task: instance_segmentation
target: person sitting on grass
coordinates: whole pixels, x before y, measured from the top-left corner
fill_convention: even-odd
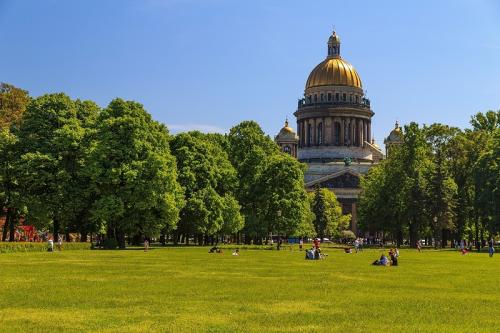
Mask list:
[[[352,253],[352,249],[349,247],[345,247],[344,249],[345,253],[349,253],[348,254]]]
[[[379,260],[375,260],[372,264],[373,265],[384,266],[388,265],[388,258],[384,255],[386,254],[382,254]]]
[[[213,246],[209,251],[209,253],[223,253],[222,249],[216,246]]]
[[[397,266],[398,264],[398,259],[396,253],[397,252],[392,250],[389,252],[390,260],[390,264],[393,266]]]
[[[239,256],[239,248],[236,248],[234,252],[231,254],[234,256]]]

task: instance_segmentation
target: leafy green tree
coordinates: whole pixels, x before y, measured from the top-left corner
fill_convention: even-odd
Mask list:
[[[18,157],[16,149],[17,138],[6,128],[0,130],[0,197],[1,209],[0,213],[5,213],[5,222],[2,235],[2,241],[6,241],[8,231],[10,232],[9,241],[14,241],[14,236],[15,226],[23,206],[22,205],[20,200],[18,182],[17,183],[16,164],[15,162]]]
[[[371,169],[361,182],[362,191],[359,204],[359,217],[360,227],[364,230],[389,232],[401,246],[404,236],[407,233],[413,247],[420,238],[420,233],[428,225],[429,219],[424,202],[426,198],[426,180],[425,176],[430,166],[430,149],[425,139],[424,131],[414,122],[405,127],[403,143],[400,147],[391,147],[391,155],[379,165]]]
[[[184,203],[182,190],[177,181],[177,172],[175,159],[170,152],[168,131],[165,126],[153,120],[140,103],[115,99],[100,114],[97,121],[96,144],[90,154],[87,174],[92,175],[92,180],[97,194],[92,210],[92,219],[106,230],[108,239],[116,239],[121,249],[125,247],[125,234],[139,234],[149,237],[156,235],[165,228],[174,228],[179,218],[179,211]]]
[[[242,229],[243,219],[240,213],[240,207],[233,194],[237,185],[236,172],[229,160],[226,152],[220,144],[220,138],[198,132],[177,134],[172,141],[172,152],[176,157],[179,174],[179,181],[183,188],[186,198],[186,205],[182,211],[178,233],[183,235],[187,243],[190,235],[197,235],[200,243],[207,242],[209,237],[213,238],[217,234],[233,233]]]
[[[21,195],[28,209],[28,214],[27,218],[31,223],[43,228],[51,226],[54,238],[58,238],[60,232],[70,221],[74,220],[75,204],[78,200],[72,200],[73,187],[77,179],[77,172],[80,161],[79,147],[82,142],[84,132],[77,117],[75,103],[67,96],[63,94],[51,94],[36,98],[29,104],[24,115],[21,125],[16,133],[18,137],[20,156],[16,168],[18,172]]]
[[[258,197],[256,204],[257,217],[261,223],[265,225],[268,233],[276,234],[279,236],[293,234],[303,221],[309,217],[310,207],[304,187],[304,176],[305,166],[287,154],[280,153],[271,157],[258,179],[259,186],[257,191]],[[278,250],[280,245],[278,241]]]
[[[331,237],[339,237],[341,230],[347,230],[351,215],[342,215],[342,209],[334,193],[327,189],[322,189],[317,186],[313,195],[312,200],[311,209],[315,216],[314,225],[316,231],[316,235],[321,238],[326,236]]]
[[[474,131],[483,131],[491,133],[496,129],[500,128],[500,110],[494,111],[490,110],[485,113],[480,112],[475,115],[471,117],[471,124]]]
[[[80,233],[80,241],[86,241],[89,233],[99,231],[92,218],[91,207],[98,193],[92,182],[92,175],[88,173],[88,166],[90,162],[90,155],[96,144],[96,122],[101,110],[97,104],[91,101],[86,101],[76,100],[75,103],[77,117],[84,132],[82,140],[79,146],[78,157],[79,162],[77,166],[74,184],[71,190],[70,196],[74,202],[74,219],[68,225],[66,230],[71,233],[76,231]]]
[[[9,241],[14,241],[14,236],[15,226],[21,214],[23,207],[19,195],[19,189],[16,168],[16,162],[19,158],[17,147],[17,138],[13,132],[19,127],[23,115],[30,100],[28,92],[5,83],[1,83],[0,86],[0,215],[5,214],[5,222],[2,235],[2,241],[6,241],[7,231],[10,231]]]
[[[241,210],[245,218],[245,227],[243,230],[246,236],[244,241],[248,243],[252,240],[257,243],[260,243],[262,238],[270,234],[266,223],[259,218],[258,205],[260,201],[260,196],[256,193],[263,188],[263,184],[259,184],[261,173],[263,172],[271,158],[279,153],[279,147],[266,135],[255,121],[245,121],[231,128],[227,137],[229,144],[229,158],[237,173],[237,177],[239,181],[236,193],[237,200],[241,206]]]
[[[427,199],[429,208],[430,220],[432,222],[433,236],[436,247],[440,242],[443,248],[446,244],[449,231],[454,230],[455,226],[454,222],[457,192],[457,186],[450,174],[448,161],[454,157],[449,155],[448,149],[450,142],[457,134],[459,130],[455,128],[451,128],[445,125],[439,124],[434,124],[425,129],[426,137],[431,149],[430,161],[432,162],[426,176],[428,185],[427,192]]]

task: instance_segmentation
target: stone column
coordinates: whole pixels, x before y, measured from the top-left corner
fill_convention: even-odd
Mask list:
[[[302,131],[300,139],[302,142],[302,147],[305,147],[306,145],[307,140],[306,133],[306,122],[305,120],[301,120],[302,126]]]
[[[363,120],[363,131],[364,141],[368,141],[367,132],[367,125],[366,120]]]
[[[345,121],[344,117],[341,117],[340,120],[340,146],[344,146],[345,142],[344,143],[345,135]]]
[[[324,128],[324,144],[326,145],[330,145],[332,141],[332,137],[331,136],[332,132],[331,127],[332,129],[332,119],[333,118],[329,117],[323,120],[325,121]]]
[[[364,142],[363,123],[363,121],[361,118],[359,121],[359,130],[360,134],[359,139],[360,139],[359,146],[362,147],[364,146],[363,142]]]
[[[367,141],[371,143],[371,121],[372,120],[368,121],[367,128],[367,139],[368,139]]]
[[[358,229],[357,226],[357,217],[356,204],[354,201],[351,206],[351,229],[356,236],[357,236]]]
[[[313,145],[317,145],[317,123],[316,118],[314,118],[313,123]]]

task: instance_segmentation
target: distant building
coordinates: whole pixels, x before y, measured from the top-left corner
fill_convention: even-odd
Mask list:
[[[382,150],[374,141],[372,135],[372,118],[374,114],[371,108],[370,102],[363,91],[360,76],[352,65],[340,56],[341,41],[335,30],[329,38],[327,45],[327,57],[311,71],[305,86],[304,97],[299,99],[297,109],[294,114],[297,121],[297,134],[288,125],[287,120],[275,140],[282,150],[296,156],[298,160],[307,164],[308,168],[305,174],[306,189],[311,191],[317,186],[330,189],[335,193],[342,206],[344,214],[352,213],[351,229],[357,234],[357,218],[356,205],[360,191],[360,176],[367,173],[370,168],[384,158]]]

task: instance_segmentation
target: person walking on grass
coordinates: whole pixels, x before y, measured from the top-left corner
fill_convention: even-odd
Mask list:
[[[57,243],[58,250],[61,251],[62,251],[62,237],[63,236],[59,235]]]
[[[420,253],[421,251],[421,242],[419,239],[416,244],[418,252]]]
[[[149,248],[149,242],[147,238],[145,238],[144,243],[144,252],[148,252]]]
[[[491,238],[488,243],[488,247],[489,257],[493,257],[495,251],[494,246],[494,242],[493,238]]]

